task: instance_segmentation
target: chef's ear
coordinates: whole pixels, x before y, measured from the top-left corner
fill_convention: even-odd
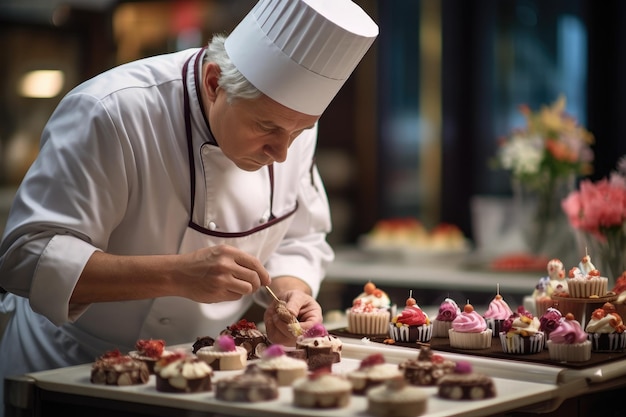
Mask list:
[[[206,66],[203,77],[203,86],[209,99],[212,101],[216,100],[218,87],[219,87],[218,82],[221,74],[221,70],[218,64],[212,62],[208,62]]]

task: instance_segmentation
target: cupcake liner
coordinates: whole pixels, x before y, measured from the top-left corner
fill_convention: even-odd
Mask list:
[[[591,350],[595,352],[623,352],[626,348],[626,333],[588,333],[588,340],[591,342],[592,346]]]
[[[550,340],[548,340],[546,344],[549,352],[549,359],[562,362],[583,362],[589,360],[591,357],[591,342],[588,340],[582,343],[570,344],[557,344]]]
[[[432,336],[433,337],[438,337],[447,338],[449,337],[448,332],[451,329],[452,323],[451,321],[445,321],[433,320],[432,325],[433,325]]]
[[[479,333],[465,333],[457,332],[453,329],[449,329],[450,346],[454,348],[465,349],[486,349],[491,347],[492,341],[492,333],[491,328]]]
[[[432,324],[419,326],[408,326],[404,325],[398,326],[393,322],[389,324],[389,331],[390,337],[396,341],[407,342],[429,342],[431,339],[433,326]]]
[[[390,312],[386,311],[367,313],[355,313],[348,311],[347,316],[348,322],[347,331],[351,333],[366,335],[379,335],[388,334],[388,328],[390,320]]]
[[[568,291],[571,297],[576,298],[587,298],[596,295],[602,297],[608,292],[608,278],[604,277],[595,277],[583,280],[581,279],[572,279],[568,281]]]
[[[544,334],[541,332],[528,336],[524,336],[517,334],[508,334],[505,332],[500,332],[499,335],[502,347],[503,353],[520,354],[535,354],[543,351],[545,340]]]

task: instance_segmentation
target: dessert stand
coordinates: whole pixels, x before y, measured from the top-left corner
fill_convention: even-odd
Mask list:
[[[95,385],[89,382],[91,364],[77,366],[28,374],[6,380],[6,402],[22,416],[40,416],[51,415],[55,410],[76,407],[95,416],[98,409],[105,415],[113,413],[119,416],[141,415],[248,416],[345,416],[366,417],[367,402],[364,397],[352,396],[348,407],[328,410],[298,408],[292,405],[292,387],[281,387],[279,399],[257,403],[234,403],[215,400],[213,392],[190,394],[169,394],[156,391],[154,376],[144,385],[124,387]],[[472,362],[475,370],[493,376],[497,391],[497,397],[475,401],[458,401],[438,399],[435,387],[425,387],[429,394],[427,411],[422,415],[427,417],[460,416],[486,416],[513,410],[545,412],[557,408],[564,400],[587,392],[594,387],[615,381],[626,385],[626,360],[613,361],[608,364],[582,369],[572,369],[556,365],[534,364],[521,361],[496,359],[446,352],[437,352],[454,360],[466,360]],[[333,371],[340,373],[347,372],[359,366],[361,359],[373,353],[383,353],[388,362],[395,363],[416,356],[418,351],[412,348],[384,345],[364,339],[342,338],[344,342],[342,361],[333,365]],[[242,371],[217,371],[214,380],[231,376]],[[190,349],[191,344],[179,348]]]

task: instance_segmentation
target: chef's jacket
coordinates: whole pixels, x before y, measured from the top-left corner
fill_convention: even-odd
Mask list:
[[[106,72],[78,86],[62,99],[43,131],[40,153],[17,191],[0,248],[0,286],[14,294],[5,295],[4,308],[16,312],[0,344],[2,355],[18,362],[9,370],[37,370],[90,361],[108,349],[132,350],[138,338],[163,338],[168,345],[193,342],[197,336],[212,335],[239,319],[253,302],[251,295],[230,303],[200,304],[178,297],[69,306],[69,299],[84,266],[95,250],[121,255],[177,254],[215,243],[239,243],[262,260],[271,276],[293,275],[307,282],[316,297],[327,264],[334,256],[325,238],[331,227],[328,202],[314,162],[317,128],[304,131],[292,144],[286,161],[251,172],[240,170],[224,156],[212,137],[201,107],[197,86],[203,50],[193,49],[129,63]],[[217,233],[206,241],[186,239],[192,224]],[[254,229],[263,229],[265,233],[260,239]],[[186,134],[185,115],[188,121],[191,135]],[[231,240],[231,236],[242,236],[244,240]]]

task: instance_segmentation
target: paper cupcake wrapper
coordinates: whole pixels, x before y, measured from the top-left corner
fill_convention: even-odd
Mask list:
[[[499,335],[503,352],[505,353],[518,354],[535,354],[541,352],[544,348],[545,338],[543,333],[539,333],[529,336],[522,336],[517,334],[509,335],[505,332],[500,332]]]
[[[486,349],[491,347],[492,341],[492,333],[491,328],[479,333],[463,333],[457,332],[453,329],[449,329],[450,346],[454,348],[465,349]]]
[[[588,339],[592,344],[592,351],[597,352],[620,352],[626,350],[626,332],[624,333],[588,333]]]
[[[433,324],[418,326],[407,326],[403,325],[399,327],[393,322],[389,324],[389,333],[392,339],[403,342],[429,342],[432,337]]]
[[[388,312],[354,314],[356,313],[348,312],[347,316],[348,322],[347,330],[351,333],[367,335],[377,335],[388,334],[388,328],[390,320],[390,313]]]
[[[592,279],[582,280],[572,280],[568,281],[568,290],[570,297],[577,298],[587,298],[593,296],[591,295],[604,296],[608,290],[608,278],[604,277],[597,277]]]
[[[448,333],[451,328],[452,322],[450,321],[443,321],[433,320],[432,325],[433,325],[432,336],[433,337],[438,337],[447,338],[449,337]]]
[[[555,361],[576,362],[583,362],[589,360],[591,357],[591,342],[587,340],[586,342],[575,344],[558,344],[548,339],[547,344],[550,359]]]

